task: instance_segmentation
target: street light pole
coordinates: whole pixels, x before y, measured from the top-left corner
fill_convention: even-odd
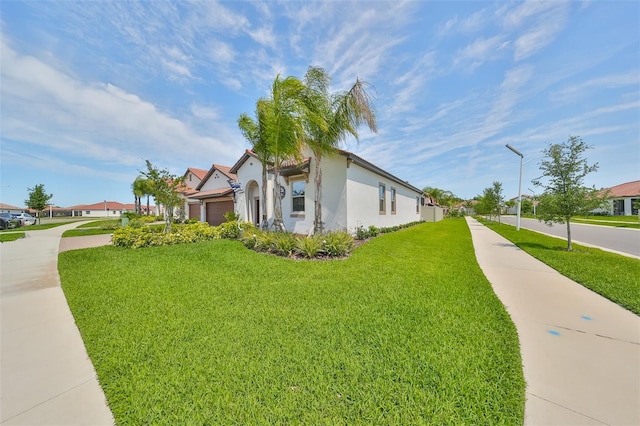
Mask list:
[[[108,201],[104,200],[104,207],[105,217],[109,216],[107,214],[107,202]]]
[[[521,186],[522,182],[523,160],[523,154],[509,144],[506,144],[506,147],[520,157],[520,162],[519,185],[519,193],[518,197],[517,216],[517,222],[516,229],[518,232],[520,228],[521,210],[521,203],[522,195]]]

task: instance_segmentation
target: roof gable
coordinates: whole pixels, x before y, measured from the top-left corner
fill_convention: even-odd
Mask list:
[[[252,158],[256,158],[254,159],[259,160],[257,156],[252,150],[248,149],[246,149],[246,150],[237,162],[230,168],[229,172],[234,174],[238,172],[239,168],[249,159]]]
[[[200,190],[207,182],[211,176],[213,176],[216,171],[220,172],[223,175],[228,179],[234,180],[238,179],[236,175],[230,171],[231,169],[230,167],[216,164],[213,164],[209,171],[207,173],[202,179],[200,183],[196,188],[196,190]]]

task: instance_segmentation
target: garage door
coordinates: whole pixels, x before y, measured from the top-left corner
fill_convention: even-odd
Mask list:
[[[206,206],[206,215],[207,221],[210,225],[215,226],[219,225],[225,221],[224,214],[229,211],[234,211],[234,204],[232,200],[228,201],[223,201],[207,203]]]
[[[200,205],[199,203],[197,204],[189,204],[189,213],[188,217],[189,219],[193,218],[200,219]]]

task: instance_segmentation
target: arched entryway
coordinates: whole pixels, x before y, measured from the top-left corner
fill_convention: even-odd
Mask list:
[[[250,180],[245,189],[248,216],[247,220],[259,227],[260,224],[260,218],[263,212],[261,212],[260,193],[260,188],[255,180]]]

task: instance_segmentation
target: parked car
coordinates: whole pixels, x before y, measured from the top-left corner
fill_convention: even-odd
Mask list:
[[[4,229],[17,228],[21,226],[21,222],[20,220],[15,218],[9,213],[0,213],[0,229]]]
[[[22,222],[22,225],[32,225],[36,223],[36,218],[35,218],[28,213],[21,213],[17,214],[13,214],[14,217]]]

